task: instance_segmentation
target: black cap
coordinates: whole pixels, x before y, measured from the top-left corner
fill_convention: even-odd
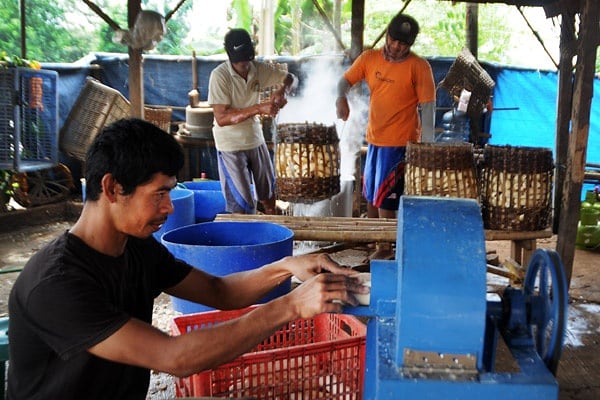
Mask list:
[[[413,45],[415,41],[416,37],[419,32],[419,26],[416,20],[408,15],[402,14],[397,14],[391,21],[388,26],[388,33],[392,39],[405,43],[409,45]]]
[[[232,63],[246,61],[252,61],[255,57],[255,52],[254,45],[247,31],[243,29],[231,29],[225,36],[224,46],[229,58]]]

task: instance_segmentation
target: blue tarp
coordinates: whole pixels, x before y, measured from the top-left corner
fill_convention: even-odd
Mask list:
[[[557,86],[557,73],[553,72],[506,67],[493,64],[481,63],[483,67],[496,83],[493,94],[494,109],[491,118],[489,143],[501,145],[548,147],[554,151],[555,145]],[[88,76],[92,75],[103,83],[120,91],[125,97],[129,98],[128,56],[124,54],[108,53],[92,54],[75,64],[43,64],[44,69],[55,69],[59,74],[59,122],[62,127]],[[185,121],[185,107],[189,101],[188,93],[192,88],[192,58],[188,56],[145,56],[143,61],[144,97],[146,104],[175,106],[172,121]],[[333,68],[348,66],[348,61],[338,55],[308,57],[275,57],[271,61],[287,63],[289,70],[301,78],[299,92],[303,90],[303,84],[309,81],[313,62],[327,60]],[[600,101],[595,97],[592,102],[587,157],[587,162],[600,163]],[[208,95],[208,81],[211,70],[225,60],[225,55],[206,57],[197,57],[198,81],[200,100],[206,100]],[[437,85],[446,75],[453,62],[454,58],[429,58]],[[445,89],[441,88],[437,92],[437,106],[439,110],[435,118],[440,126],[444,111],[454,106],[452,100]],[[600,93],[600,79],[594,79],[594,93]]]

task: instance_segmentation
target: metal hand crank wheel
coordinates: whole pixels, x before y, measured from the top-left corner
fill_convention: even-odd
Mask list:
[[[523,288],[525,296],[529,302],[530,322],[529,327],[536,346],[536,350],[550,371],[555,375],[562,350],[566,330],[568,301],[568,290],[563,266],[559,256],[555,251],[548,249],[538,249],[533,255],[528,266]]]

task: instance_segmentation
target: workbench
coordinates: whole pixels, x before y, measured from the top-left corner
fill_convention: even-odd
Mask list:
[[[260,221],[276,223],[287,227],[294,232],[294,240],[301,241],[346,242],[354,243],[395,242],[397,233],[397,219],[380,219],[349,217],[316,217],[294,216],[264,215],[232,214],[217,214],[215,221]],[[522,266],[527,266],[531,257],[537,246],[537,239],[549,238],[553,235],[550,230],[528,231],[508,231],[486,230],[484,232],[486,241],[496,241],[507,240],[511,241],[511,258]]]

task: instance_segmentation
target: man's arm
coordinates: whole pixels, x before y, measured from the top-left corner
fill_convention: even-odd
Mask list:
[[[298,79],[293,73],[288,73],[283,82],[282,86],[276,91],[272,94],[271,98],[271,102],[280,109],[284,107],[287,102],[286,98],[291,92],[297,88],[298,84]]]
[[[362,287],[356,279],[348,276],[356,273],[350,269],[341,267],[324,254],[290,257],[256,270],[232,275],[231,279],[223,278],[225,289],[219,296],[239,297],[245,301],[265,290],[267,286],[272,286],[277,279],[294,274],[305,282],[289,293],[259,307],[246,315],[223,324],[172,337],[141,321],[132,319],[113,334],[88,350],[92,354],[112,361],[145,367],[178,376],[187,376],[223,364],[248,351],[289,321],[300,318],[310,318],[321,313],[342,311],[342,303],[358,305],[351,292],[365,293],[368,289]],[[201,287],[196,287],[197,293],[207,288],[208,281]],[[190,282],[186,282],[184,290],[188,290]],[[269,276],[273,273],[278,276],[275,280]],[[327,269],[335,273],[323,273]],[[181,293],[177,289],[172,293]]]
[[[434,142],[435,138],[434,132],[435,126],[435,102],[429,102],[421,104],[421,142]]]
[[[347,98],[347,94],[351,87],[350,83],[343,77],[338,81],[337,88],[337,93],[338,95],[336,101],[336,113],[337,117],[345,121],[348,119],[350,110]]]
[[[244,108],[233,108],[229,105],[216,104],[212,105],[213,112],[215,119],[220,126],[236,125],[256,115],[268,115],[275,116],[280,108],[271,102],[265,103],[257,104]]]
[[[287,103],[286,96],[288,94],[297,87],[298,80],[294,74],[288,73],[281,88],[272,94],[271,101],[253,105],[245,108],[234,108],[229,105],[219,104],[213,104],[212,106],[215,119],[220,126],[236,125],[249,118],[259,115],[269,115],[274,117],[279,111]]]

